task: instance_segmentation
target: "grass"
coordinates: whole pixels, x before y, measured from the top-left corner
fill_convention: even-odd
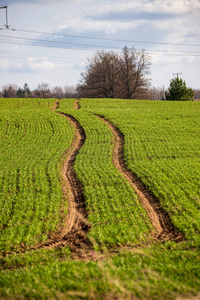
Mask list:
[[[38,258],[34,266],[27,266],[26,268],[19,270],[4,271],[0,276],[1,296],[15,298],[23,295],[26,298],[35,298],[37,299],[46,298],[93,299],[101,299],[106,297],[111,298],[118,297],[118,299],[175,299],[177,296],[186,295],[191,299],[192,295],[198,294],[200,281],[198,277],[199,272],[199,268],[196,262],[197,257],[194,251],[187,249],[183,249],[183,245],[178,248],[169,243],[165,245],[160,244],[142,249],[132,249],[132,251],[122,250],[119,254],[106,257],[102,261],[94,262],[71,261],[68,254],[62,254],[63,261],[56,258],[55,251],[47,256],[48,262],[41,264],[41,249],[38,254]]]
[[[63,197],[59,177],[61,166],[61,159],[64,153],[71,143],[73,132],[67,120],[50,111],[49,106],[53,104],[54,100],[48,101],[40,100],[44,105],[38,104],[38,100],[14,100],[8,99],[8,107],[4,109],[5,103],[2,106],[0,116],[1,121],[0,142],[0,196],[1,200],[0,205],[1,210],[0,223],[0,250],[12,250],[21,245],[29,246],[45,240],[50,233],[55,231],[61,221],[60,209]]]
[[[83,100],[81,103],[83,109],[91,110],[98,113],[102,114],[119,128],[125,137],[125,149],[124,147],[125,158],[129,169],[133,170],[149,189],[160,201],[163,207],[169,214],[175,226],[183,232],[186,238],[198,243],[200,242],[200,217],[199,213],[200,203],[200,178],[199,174],[200,162],[200,150],[199,146],[200,134],[199,130],[200,124],[200,107],[199,103],[148,101],[125,101],[119,105],[116,102],[115,110],[112,106],[110,110],[103,100],[98,100],[98,103],[94,108],[92,100]],[[114,104],[114,99],[109,105]],[[91,104],[90,108],[88,103]]]
[[[1,270],[0,277],[0,297],[10,299],[21,299],[25,298],[44,299],[50,298],[65,299],[167,299],[187,298],[191,300],[194,295],[200,295],[199,238],[199,157],[199,122],[200,107],[199,103],[143,101],[134,101],[111,99],[84,99],[80,101],[81,109],[75,112],[74,100],[61,100],[59,109],[76,117],[84,128],[87,138],[76,159],[75,170],[83,185],[87,207],[89,214],[88,218],[92,225],[88,236],[96,246],[96,250],[104,248],[101,261],[72,261],[69,248],[49,250],[44,249],[0,257]],[[13,172],[11,166],[21,167],[24,175],[20,188],[27,184],[30,192],[40,188],[47,193],[46,200],[50,194],[49,189],[55,179],[56,185],[50,188],[53,190],[57,187],[60,194],[56,194],[55,202],[60,204],[54,215],[58,217],[58,223],[62,221],[59,214],[62,196],[59,175],[61,157],[71,142],[73,130],[63,116],[50,111],[53,100],[40,100],[40,108],[36,99],[32,104],[24,99],[16,101],[9,99],[7,105],[3,99],[0,118],[4,123],[0,128],[1,136],[9,138],[1,142],[2,153],[6,152],[5,160],[9,171],[1,174],[8,174],[0,191],[5,191],[1,200],[8,196],[19,201],[15,196],[19,193],[16,184],[17,173]],[[174,224],[184,233],[186,240],[182,242],[148,243],[152,227],[137,197],[124,179],[112,165],[113,136],[110,130],[94,113],[103,115],[112,122],[124,133],[125,139],[124,151],[127,164],[159,199],[162,205],[168,212]],[[40,159],[47,157],[54,167],[49,169],[48,176],[52,179],[43,190],[42,179],[47,177],[45,172],[37,172],[38,185],[31,179],[32,167],[25,168],[26,163],[31,166],[31,159],[47,171],[47,165]],[[30,156],[27,145],[33,138],[34,142],[30,148],[35,149]],[[41,198],[36,198],[37,192],[33,196],[34,202],[39,202]],[[8,157],[12,157],[13,162],[9,167]],[[18,143],[12,149],[14,137]],[[15,237],[21,236],[21,232],[15,231]],[[39,210],[45,210],[45,201]],[[8,237],[6,247],[9,248],[10,241]],[[24,127],[28,133],[23,137]],[[54,125],[54,135],[50,123]],[[29,243],[34,243],[35,236]],[[19,154],[20,149],[26,152]],[[43,233],[47,234],[47,226]],[[27,154],[30,160],[25,160]],[[114,247],[118,244],[118,250]],[[65,142],[61,143],[63,137]],[[42,142],[44,137],[44,147]],[[142,245],[146,241],[146,246]]]
[[[113,165],[112,158],[113,147],[111,130],[100,120],[92,114],[85,112],[72,110],[65,108],[68,104],[67,100],[61,101],[59,111],[66,112],[74,116],[83,126],[87,138],[84,145],[80,150],[75,163],[75,170],[83,186],[85,199],[87,205],[88,215],[88,219],[92,226],[88,236],[98,248],[125,245],[132,245],[147,242],[148,236],[152,228],[145,211],[139,201],[137,196],[131,187]]]

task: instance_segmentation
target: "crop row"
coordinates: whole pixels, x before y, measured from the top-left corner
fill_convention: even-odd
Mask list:
[[[199,243],[200,219],[199,211],[200,205],[200,178],[199,174],[200,164],[200,149],[199,145],[200,135],[200,107],[199,103],[183,103],[144,101],[109,100],[109,104],[106,100],[92,100],[89,99],[81,101],[81,106],[83,110],[88,110],[103,115],[117,126],[125,136],[125,147],[124,149],[125,157],[128,167],[135,172],[160,201],[165,210],[169,213],[174,224],[178,228],[183,232],[187,239],[195,240]]]
[[[73,136],[73,131],[68,122],[65,118],[50,111],[49,106],[53,104],[52,100],[40,100],[43,105],[39,104],[38,101],[31,103],[32,100],[16,100],[20,108],[17,108],[13,98],[8,103],[9,111],[4,103],[0,113],[0,150],[1,154],[0,159],[0,229],[1,233],[0,244],[0,249],[9,249],[18,244],[22,244],[30,245],[47,239],[48,234],[55,231],[61,220],[61,216],[60,212],[62,201],[62,191],[61,184],[59,179],[61,171],[61,159],[64,153],[71,143]]]
[[[124,153],[126,162],[129,168],[135,172],[160,201],[162,206],[169,214],[175,226],[181,230],[187,238],[198,240],[198,234],[200,226],[199,213],[199,169],[200,165],[199,132],[199,103],[181,103],[177,104],[163,102],[87,99],[80,101],[81,107],[79,111],[74,110],[74,100],[60,100],[60,111],[73,115],[80,123],[86,132],[86,141],[76,157],[75,170],[83,186],[88,214],[88,218],[92,225],[89,234],[94,243],[102,245],[112,245],[133,244],[147,241],[152,227],[147,215],[133,190],[120,173],[115,168],[112,161],[113,151],[113,134],[104,122],[96,117],[94,113],[103,115],[117,126],[123,133],[125,137]],[[2,213],[0,219],[1,236],[0,247],[8,249],[12,245],[23,243],[30,245],[46,239],[48,234],[56,230],[61,221],[61,212],[62,193],[60,180],[61,157],[72,142],[73,130],[65,117],[50,111],[53,104],[53,100],[38,99],[34,100],[26,99],[8,99],[8,103],[2,102],[0,121],[0,150],[1,154],[0,163],[0,209]]]
[[[75,171],[83,186],[84,193],[88,215],[88,219],[92,226],[89,232],[88,237],[95,243],[99,245],[133,245],[133,244],[147,241],[147,237],[152,228],[145,211],[139,201],[137,196],[131,187],[113,165],[112,156],[113,158],[113,136],[111,131],[102,121],[92,114],[81,110],[77,111],[70,109],[67,100],[61,100],[59,110],[72,115],[78,120],[85,130],[86,138],[84,145],[80,150],[76,158],[75,165]]]

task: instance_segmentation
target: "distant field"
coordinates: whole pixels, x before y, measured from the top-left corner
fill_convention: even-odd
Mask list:
[[[118,299],[174,299],[184,297],[191,299],[195,295],[200,296],[200,268],[198,263],[200,246],[200,177],[199,173],[200,165],[200,102],[176,102],[106,99],[81,99],[76,104],[74,99],[61,99],[57,110],[53,111],[55,99],[1,99],[0,114],[0,205],[1,209],[0,224],[1,235],[0,239],[1,257],[0,294],[2,298],[17,298]],[[65,186],[68,191],[64,194],[63,166],[69,156],[65,177],[74,176],[67,167],[73,165],[83,196],[78,195],[74,187]],[[123,140],[123,154],[119,153],[115,150],[117,139]],[[62,237],[54,242],[48,239],[62,228]],[[125,173],[127,169],[135,176],[133,186]],[[123,155],[124,162],[117,168],[117,156]],[[85,214],[81,217],[80,207],[84,207]],[[134,183],[138,187],[139,193],[134,190]],[[82,218],[81,229],[77,229]]]

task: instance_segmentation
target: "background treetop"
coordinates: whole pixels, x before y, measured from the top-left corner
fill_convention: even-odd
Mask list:
[[[92,58],[88,60],[88,64],[85,71],[81,75],[81,81],[78,89],[80,97],[101,98],[111,98],[134,99],[143,99],[147,98],[147,92],[150,80],[147,76],[149,74],[150,62],[150,58],[144,51],[138,52],[134,48],[130,49],[128,47],[124,47],[120,53],[100,51],[95,54]]]
[[[166,100],[184,101],[188,101],[193,100],[194,96],[194,92],[191,88],[187,88],[185,81],[178,77],[178,74],[177,77],[171,80],[170,83],[169,91],[167,92],[166,93]]]

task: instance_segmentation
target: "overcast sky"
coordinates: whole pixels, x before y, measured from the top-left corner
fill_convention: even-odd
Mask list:
[[[151,57],[151,73],[152,85],[157,87],[168,86],[175,73],[182,73],[181,77],[186,81],[187,86],[194,88],[200,88],[200,0],[135,0],[131,1],[125,0],[62,0],[32,0],[0,0],[0,5],[8,5],[8,21],[11,29],[0,30],[0,88],[5,84],[14,83],[21,87],[27,82],[32,90],[41,82],[49,83],[50,87],[72,85],[76,85],[80,79],[80,74],[84,71],[88,58],[92,57],[97,49],[119,51],[125,46],[139,50],[144,49]],[[6,9],[0,9],[0,28],[5,28],[6,18]]]

